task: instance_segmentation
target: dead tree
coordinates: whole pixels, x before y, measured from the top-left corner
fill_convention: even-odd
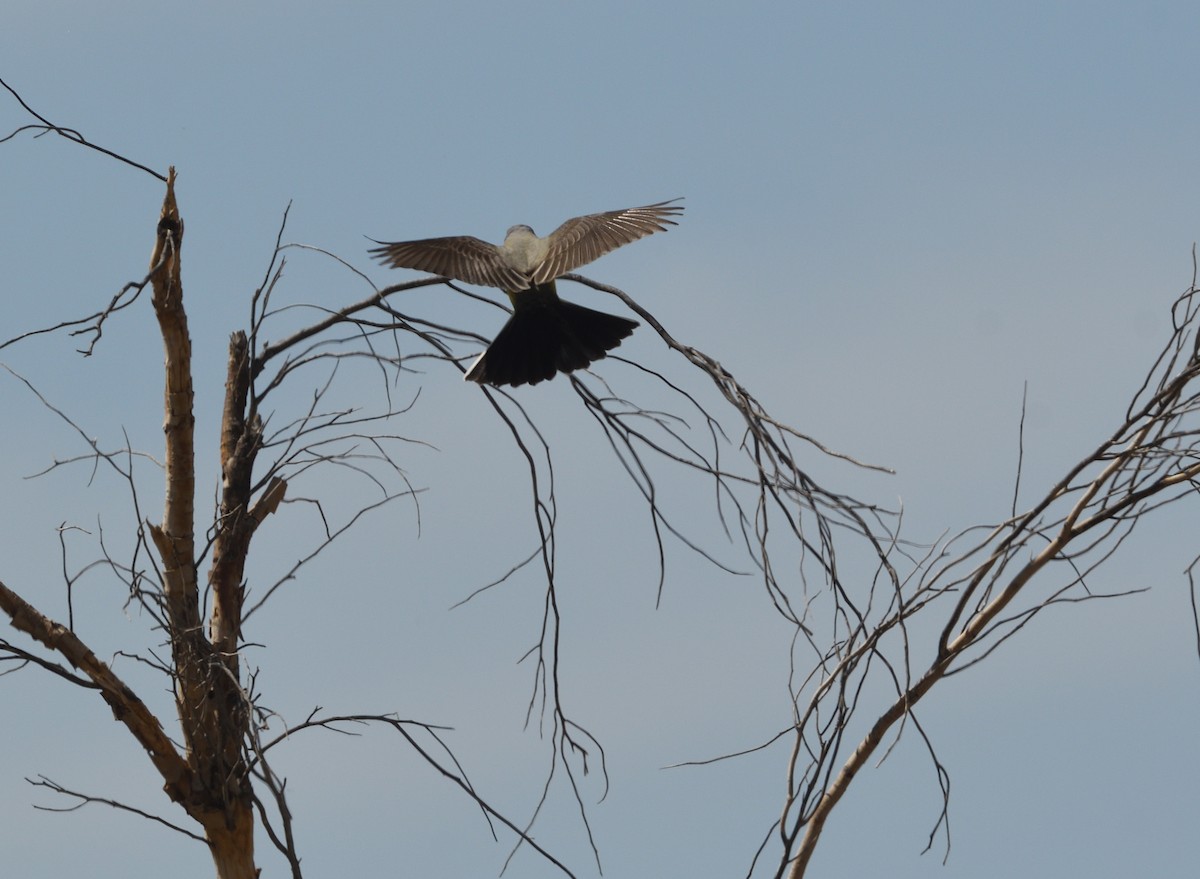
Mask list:
[[[164,791],[200,829],[198,834],[163,819],[156,819],[207,844],[221,879],[251,879],[258,874],[254,849],[256,814],[297,877],[301,868],[282,780],[270,768],[267,753],[297,731],[309,729],[343,729],[352,724],[380,723],[397,731],[417,753],[475,801],[492,823],[508,827],[517,839],[572,875],[520,827],[490,806],[470,785],[434,727],[381,715],[328,716],[317,713],[268,740],[264,735],[270,712],[262,707],[241,663],[242,625],[297,568],[248,606],[243,575],[254,532],[286,499],[289,475],[320,465],[348,464],[379,486],[384,483],[368,469],[379,464],[395,478],[380,500],[359,510],[295,567],[311,559],[367,512],[412,492],[387,446],[401,437],[366,429],[398,415],[389,403],[376,415],[321,408],[328,383],[316,389],[310,410],[274,433],[266,433],[260,404],[290,377],[315,364],[334,363],[346,352],[329,352],[347,339],[333,337],[335,327],[353,325],[349,338],[360,343],[374,334],[396,332],[396,325],[368,327],[360,312],[381,306],[388,294],[430,282],[393,286],[270,345],[259,341],[259,332],[270,315],[270,297],[283,269],[278,246],[267,279],[254,298],[251,332],[235,332],[230,339],[220,437],[221,480],[219,505],[206,540],[197,536],[192,355],[181,266],[184,223],[175,198],[173,167],[165,177],[166,189],[148,275],[125,286],[101,312],[57,326],[92,337],[83,354],[91,353],[107,320],[132,303],[147,286],[162,335],[164,354],[164,510],[161,520],[138,525],[137,553],[152,550],[156,557],[152,579],[108,557],[103,561],[125,580],[131,595],[157,622],[171,648],[171,661],[162,670],[172,678],[180,742],[165,732],[168,727],[68,625],[52,620],[0,582],[0,604],[14,627],[66,661],[81,677],[51,659],[0,639],[0,658],[39,666],[78,686],[97,690],[138,741],[162,778]],[[137,490],[120,460],[133,451],[103,452],[93,444],[93,460],[113,468]],[[85,802],[100,802],[139,812],[114,801],[76,793],[43,777],[37,784]],[[394,361],[367,348],[362,354],[383,365]],[[346,447],[362,441],[372,451],[351,453]]]
[[[714,358],[676,339],[656,317],[621,291],[572,274],[566,278],[619,297],[663,340],[680,372],[626,362],[641,384],[624,392],[594,376],[572,374],[569,384],[639,494],[659,552],[658,588],[666,582],[666,545],[673,541],[729,572],[712,547],[691,538],[685,518],[657,489],[664,471],[679,469],[713,488],[713,517],[762,584],[762,593],[793,630],[792,724],[762,745],[783,744],[787,792],[778,820],[762,840],[748,872],[798,879],[805,871],[831,813],[870,759],[907,730],[924,740],[948,807],[946,772],[915,711],[941,680],[983,660],[1048,605],[1088,597],[1087,575],[1116,551],[1130,530],[1166,505],[1193,499],[1200,470],[1200,341],[1200,292],[1195,285],[1176,302],[1174,334],[1117,428],[1028,509],[996,524],[917,551],[901,537],[896,513],[825,486],[809,475],[813,458],[867,468],[772,416],[737,378]],[[282,229],[265,278],[252,299],[250,327],[230,337],[220,439],[221,487],[211,527],[197,532],[192,367],[181,261],[184,225],[175,199],[173,171],[165,175],[101,150],[166,182],[148,276],[125,286],[102,310],[47,329],[84,334],[91,354],[107,323],[150,288],[164,346],[165,506],[160,521],[138,523],[137,552],[154,560],[152,572],[104,558],[167,637],[172,655],[162,669],[172,680],[178,719],[159,719],[68,624],[52,620],[0,583],[0,604],[15,628],[42,645],[49,656],[0,639],[0,659],[40,667],[75,685],[98,691],[148,755],[169,797],[198,829],[174,828],[207,842],[219,877],[242,879],[258,874],[252,839],[258,821],[298,878],[301,865],[282,779],[270,768],[270,752],[297,731],[367,723],[386,725],[524,845],[571,875],[530,833],[546,798],[520,823],[503,816],[472,787],[434,727],[388,716],[314,714],[271,738],[265,734],[269,714],[242,662],[242,627],[305,561],[248,602],[243,573],[255,532],[287,501],[296,475],[316,466],[345,466],[382,489],[381,499],[328,529],[309,559],[370,511],[412,492],[390,448],[402,438],[384,429],[400,412],[389,397],[370,415],[330,403],[328,393],[340,361],[362,357],[397,378],[406,368],[396,338],[419,341],[423,355],[462,372],[463,349],[483,341],[477,334],[400,311],[392,295],[436,283],[470,296],[447,279],[429,278],[377,290],[269,343],[265,333],[286,250]],[[556,571],[555,454],[516,396],[484,388],[486,404],[500,418],[528,464],[531,514],[541,541],[524,563],[537,569],[546,589],[529,712],[545,721],[555,774],[561,767],[582,807],[576,773],[605,758],[598,742],[564,710],[557,662],[562,645]],[[316,385],[308,411],[268,432],[263,401],[321,366],[329,379]],[[911,643],[907,625],[918,616],[938,619],[936,644]],[[93,461],[131,480],[121,461],[133,451],[103,452],[93,444]],[[98,149],[76,133],[53,125],[26,107],[39,121],[31,128]],[[891,693],[883,705],[868,699],[877,676]],[[112,804],[42,781],[65,796]],[[852,719],[869,731],[852,741]],[[667,408],[637,400],[669,399]]]

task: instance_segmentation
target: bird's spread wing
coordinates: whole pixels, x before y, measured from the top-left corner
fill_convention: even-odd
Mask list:
[[[533,283],[545,283],[586,264],[619,247],[676,224],[674,218],[682,214],[683,206],[675,204],[679,198],[646,206],[587,215],[566,221],[547,238],[549,246],[546,258],[533,274]]]
[[[424,271],[474,284],[516,291],[530,287],[529,279],[506,263],[495,246],[472,236],[457,236],[391,243],[379,242],[381,246],[370,251],[381,262],[395,268],[406,268]]]

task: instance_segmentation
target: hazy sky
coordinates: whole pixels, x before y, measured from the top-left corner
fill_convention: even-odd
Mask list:
[[[779,417],[835,448],[896,469],[891,477],[806,461],[825,483],[905,510],[905,533],[917,542],[1006,516],[1011,500],[1022,392],[1028,382],[1023,499],[1028,502],[1113,430],[1168,332],[1170,302],[1192,282],[1192,245],[1200,234],[1200,81],[1194,69],[1200,14],[1194,3],[264,3],[6,2],[0,29],[0,75],[48,119],[160,171],[175,164],[186,231],[182,263],[196,359],[200,519],[217,486],[215,441],[227,334],[245,325],[288,203],[286,239],[333,251],[381,285],[414,276],[371,265],[365,236],[390,240],[465,233],[497,241],[519,221],[544,234],[573,215],[686,196],[682,224],[585,268],[586,275],[628,291],[682,340],[715,355]],[[907,738],[882,768],[865,772],[829,823],[812,876],[1193,876],[1200,857],[1195,646],[1183,568],[1198,554],[1196,507],[1179,505],[1152,520],[1090,584],[1097,591],[1149,588],[1133,598],[1060,608],[1041,617],[988,663],[935,691],[919,714],[952,778],[952,852],[920,854],[940,808],[935,778],[919,740]],[[583,789],[606,877],[742,876],[782,803],[784,749],[706,768],[661,768],[753,746],[786,725],[788,636],[757,579],[725,576],[672,543],[662,607],[646,508],[562,379],[519,394],[546,426],[557,456],[565,701],[608,751],[609,794],[590,775]],[[391,389],[415,408],[394,427],[415,441],[400,461],[422,499],[389,506],[282,591],[246,631],[265,702],[294,724],[318,704],[333,712],[386,712],[455,728],[447,736],[481,794],[519,820],[534,808],[548,765],[547,744],[523,724],[534,670],[517,661],[538,636],[543,585],[534,569],[456,611],[448,608],[535,548],[525,465],[480,392],[434,364]],[[70,788],[122,800],[181,822],[143,755],[99,699],[31,670],[0,680],[0,823],[5,875],[111,877],[213,874],[201,845],[100,805],[66,816],[31,809],[67,804],[23,781],[41,773]],[[23,136],[0,146],[0,258],[7,288],[2,338],[94,311],[146,268],[163,187],[148,175],[60,139]],[[307,876],[485,876],[498,874],[512,840],[492,841],[477,810],[382,729],[356,739],[309,732],[281,751]],[[95,558],[97,536],[125,548],[133,515],[124,486],[84,465],[25,479],[87,447],[16,381],[0,373],[6,443],[0,478],[1,579],[52,616],[66,616],[57,526],[71,524],[70,568]],[[66,335],[27,341],[0,354],[107,449],[131,445],[161,456],[161,345],[147,300],[113,318],[94,358],[80,358]],[[76,628],[101,656],[159,646],[119,585],[95,572],[75,585]],[[292,251],[277,300],[335,308],[371,293],[365,280],[313,252]],[[261,590],[305,553],[316,530],[311,512],[291,507],[263,525],[247,579]],[[583,877],[596,873],[561,777],[536,838]],[[406,311],[494,334],[501,316],[432,287],[402,299]],[[688,373],[645,328],[620,353],[675,376]],[[169,719],[162,682],[124,659],[116,666]],[[662,483],[678,510],[709,501],[693,480]],[[142,516],[159,516],[158,472],[143,463]],[[331,473],[304,486],[351,503],[360,497]],[[32,121],[0,93],[0,134]],[[570,299],[615,311],[616,301],[564,283]],[[523,852],[506,876],[556,875]],[[711,516],[696,515],[692,531],[725,553]],[[265,839],[258,842],[265,877],[285,870]],[[632,384],[633,368],[606,360],[601,376]],[[363,379],[363,402],[379,403],[380,382]]]

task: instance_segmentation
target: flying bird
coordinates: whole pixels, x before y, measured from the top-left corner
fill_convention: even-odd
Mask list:
[[[592,214],[569,219],[548,236],[539,238],[528,224],[509,227],[503,244],[497,246],[469,235],[391,243],[382,242],[370,252],[387,266],[424,271],[473,284],[500,288],[508,295],[514,312],[490,345],[466,373],[465,379],[494,386],[532,384],[551,379],[557,372],[570,373],[604,357],[638,326],[637,322],[564,301],[557,294],[555,280],[617,248],[674,225],[683,208],[675,199],[646,206]]]

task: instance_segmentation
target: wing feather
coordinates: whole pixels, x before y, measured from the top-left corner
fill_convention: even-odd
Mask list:
[[[370,253],[386,265],[396,268],[405,268],[423,271],[477,285],[490,286],[513,291],[524,290],[530,286],[530,279],[506,262],[496,246],[471,236],[456,236],[400,242],[375,242],[382,246],[371,249]]]
[[[684,206],[676,204],[679,198],[646,206],[587,215],[566,221],[547,238],[548,249],[546,258],[533,273],[531,280],[536,284],[545,283],[584,265],[617,248],[677,224],[675,220],[684,210]]]

